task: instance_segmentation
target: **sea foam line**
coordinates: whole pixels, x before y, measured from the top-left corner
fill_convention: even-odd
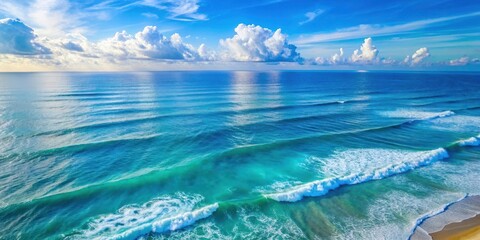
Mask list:
[[[416,230],[423,222],[429,218],[433,217],[442,213],[446,211],[452,205],[463,200],[469,196],[470,195],[466,194],[464,196],[454,201],[448,203],[444,205],[438,209],[427,213],[417,219],[416,220],[414,225],[412,229],[408,238],[406,239],[410,240],[411,238],[414,234]]]
[[[136,239],[140,236],[147,234],[151,232],[156,233],[162,233],[170,231],[174,231],[188,226],[193,224],[197,221],[208,217],[212,215],[219,207],[218,203],[215,203],[190,212],[183,213],[169,218],[159,220],[152,223],[140,225],[140,226],[132,228],[120,234],[113,236],[108,239],[128,240],[132,240]]]
[[[325,195],[330,191],[338,188],[344,185],[352,185],[366,182],[374,180],[378,180],[415,169],[419,167],[425,166],[449,157],[448,153],[443,147],[427,152],[421,157],[412,161],[406,161],[404,162],[391,164],[385,167],[379,168],[369,172],[354,174],[342,177],[335,177],[311,182],[298,186],[286,191],[277,193],[265,194],[264,196],[271,199],[283,202],[295,202],[300,200],[304,197],[313,197]]]

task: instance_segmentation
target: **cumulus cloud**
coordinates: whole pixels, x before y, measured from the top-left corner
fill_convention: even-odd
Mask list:
[[[267,28],[263,28],[260,26],[240,24],[235,28],[236,35],[230,38],[220,40],[220,44],[224,51],[223,54],[223,58],[228,60],[239,61],[271,62],[292,61],[297,61],[301,60],[300,55],[296,50],[296,46],[288,42],[286,35],[281,32],[281,29],[278,29],[274,32]]]
[[[420,48],[402,62],[391,58],[383,58],[372,42],[372,38],[365,38],[360,48],[356,50],[350,56],[343,48],[329,57],[318,57],[314,59],[303,59],[297,51],[295,45],[289,43],[286,36],[279,28],[275,31],[260,26],[240,24],[236,27],[234,36],[220,41],[220,49],[210,50],[204,43],[197,47],[185,42],[177,32],[167,37],[155,26],[147,26],[135,34],[130,34],[125,31],[115,33],[112,37],[98,42],[91,42],[80,33],[73,33],[51,37],[37,37],[34,30],[19,20],[11,19],[2,19],[0,23],[0,71],[24,70],[29,69],[34,70],[38,68],[51,70],[70,69],[82,70],[103,69],[158,69],[154,66],[174,66],[187,68],[196,64],[207,66],[226,64],[232,66],[239,64],[255,65],[251,63],[237,63],[241,62],[268,62],[264,64],[271,66],[270,62],[274,62],[278,65],[299,66],[298,63],[317,65],[344,65],[340,67],[368,65],[405,67],[421,65],[430,54],[427,48]],[[444,66],[463,66],[480,62],[478,58],[464,57],[438,63]]]
[[[343,56],[344,56],[344,53],[343,48],[340,48],[339,53],[335,53],[331,58],[331,62],[334,64],[336,64],[343,63],[345,60]]]
[[[72,41],[67,41],[63,43],[62,42],[63,47],[68,50],[80,52],[83,52],[84,51],[83,47],[79,44]]]
[[[188,60],[197,60],[201,58],[197,50],[191,45],[187,43],[184,43],[181,37],[178,33],[175,33],[169,37],[164,36],[157,28],[156,26],[147,26],[141,32],[131,35],[124,31],[122,32],[117,32],[113,37],[98,43],[99,50],[103,52],[105,55],[109,55],[118,59],[134,58],[145,59],[158,59],[177,60],[181,59]]]
[[[123,66],[124,70],[128,67],[152,67],[156,63],[162,62],[171,64],[175,59],[178,64],[189,62],[208,61],[216,60],[216,56],[215,52],[208,49],[203,44],[198,48],[184,42],[178,33],[173,34],[169,37],[165,36],[154,26],[147,26],[141,31],[133,35],[124,31],[115,33],[113,37],[97,42],[92,42],[82,35],[78,33],[74,34],[68,34],[63,37],[50,38],[44,37],[36,39],[39,42],[21,42],[23,45],[14,46],[8,42],[0,42],[0,50],[7,49],[9,54],[14,50],[18,53],[25,54],[27,49],[30,54],[39,53],[44,53],[43,49],[48,49],[49,55],[45,55],[33,56],[28,59],[21,57],[10,57],[3,55],[4,51],[0,51],[0,71],[11,70],[15,65],[24,67],[30,64],[40,66],[44,69],[107,69]],[[31,34],[30,39],[36,37]],[[26,43],[30,44],[25,47]],[[1,33],[0,37],[4,37]]]
[[[216,57],[216,52],[208,49],[205,44],[201,44],[198,49],[198,54],[200,58],[200,59],[208,61],[212,61],[216,60],[217,56]]]
[[[412,57],[408,56],[404,59],[404,63],[408,65],[418,65],[424,62],[424,60],[430,56],[430,54],[428,48],[424,47],[419,49],[411,56]]]
[[[360,48],[360,50],[356,49],[353,53],[351,57],[351,61],[354,63],[366,63],[373,62],[377,60],[377,56],[379,51],[377,49],[372,43],[372,39],[370,38],[366,38]]]
[[[344,52],[343,48],[340,48],[338,52],[333,55],[329,58],[317,57],[313,62],[313,64],[320,65],[332,65],[343,64],[347,63],[347,61],[344,57]]]
[[[457,59],[453,59],[448,62],[448,65],[453,66],[464,66],[466,65],[480,63],[480,59],[476,58],[471,59],[471,58],[467,56],[463,56],[463,57]]]
[[[470,61],[471,60],[467,57],[466,56],[462,57],[458,59],[453,59],[449,61],[449,65],[454,66],[462,66],[467,65]]]
[[[5,18],[7,19],[0,19],[0,53],[7,54],[30,55],[42,54],[46,54],[50,53],[50,50],[37,42],[37,37],[32,29],[19,20],[15,19]]]

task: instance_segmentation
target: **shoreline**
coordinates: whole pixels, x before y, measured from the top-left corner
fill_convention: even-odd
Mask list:
[[[435,240],[460,239],[480,239],[480,213],[474,217],[467,219],[461,222],[451,223],[447,225],[440,231],[428,234]]]
[[[480,239],[480,196],[468,196],[465,198],[452,204],[444,211],[426,219],[416,228],[410,238],[412,240],[423,240],[432,239],[436,240],[459,239]]]

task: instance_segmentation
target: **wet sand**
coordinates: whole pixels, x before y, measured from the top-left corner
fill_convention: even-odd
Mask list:
[[[480,239],[480,215],[475,216],[475,217],[465,220],[461,222],[448,224],[448,225],[444,227],[441,231],[432,233],[430,235],[432,239],[437,240],[464,239]]]
[[[469,240],[480,240],[480,196],[469,196],[462,200],[451,205],[443,212],[427,219],[417,227],[411,237],[411,240],[428,240],[432,239],[437,240],[458,240],[462,239]]]

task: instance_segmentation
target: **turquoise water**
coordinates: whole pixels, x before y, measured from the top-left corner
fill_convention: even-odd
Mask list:
[[[156,73],[0,73],[0,239],[199,239],[407,239],[418,219],[468,194],[480,194],[479,176],[480,164],[480,75],[469,73],[317,72],[160,72]]]

